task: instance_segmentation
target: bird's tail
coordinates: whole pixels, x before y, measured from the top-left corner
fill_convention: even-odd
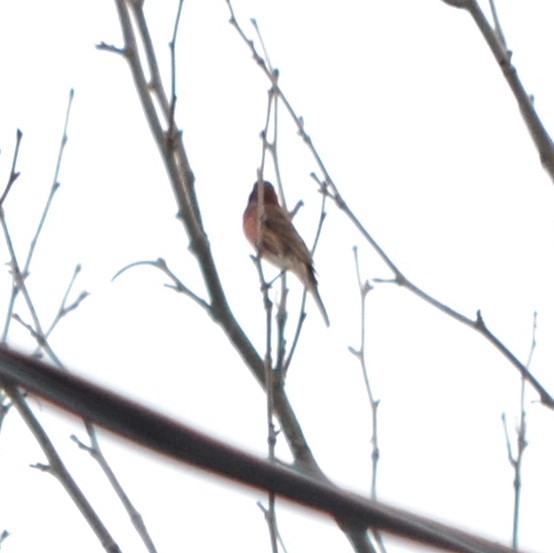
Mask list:
[[[331,326],[330,325],[329,317],[328,316],[322,300],[318,290],[317,285],[308,287],[310,292],[311,292],[318,307],[324,320],[327,327]]]
[[[306,287],[307,291],[311,293],[319,309],[327,327],[330,326],[329,318],[318,290],[317,278],[312,264],[303,263],[290,267],[291,271],[294,272],[304,285]]]

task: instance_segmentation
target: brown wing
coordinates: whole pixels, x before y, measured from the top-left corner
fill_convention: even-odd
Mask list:
[[[272,204],[268,204],[264,206],[265,213],[262,220],[263,230],[263,241],[262,248],[268,254],[306,265],[312,265],[312,257],[310,252],[303,240],[294,227],[292,221],[288,215],[280,206]]]

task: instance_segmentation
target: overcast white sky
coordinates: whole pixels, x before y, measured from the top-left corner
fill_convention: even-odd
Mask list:
[[[539,160],[506,83],[469,15],[435,0],[343,3],[235,0],[236,15],[252,37],[249,17],[257,18],[281,84],[305,124],[343,196],[383,248],[416,285],[469,317],[480,308],[487,324],[522,361],[528,359],[534,310],[538,312],[537,347],[531,370],[554,393],[553,221],[554,189]],[[24,133],[18,166],[22,174],[4,206],[17,249],[23,257],[52,181],[69,89],[76,91],[59,189],[27,282],[45,326],[57,308],[75,264],[83,264],[77,287],[92,294],[57,330],[50,340],[59,357],[74,370],[248,450],[265,455],[265,399],[222,332],[191,302],[162,286],[167,280],[153,269],[138,268],[111,282],[112,276],[129,262],[163,257],[188,286],[203,294],[201,279],[176,214],[176,204],[146,124],[125,61],[94,46],[101,41],[121,45],[114,3],[3,1],[0,7],[0,185],[8,176],[17,127]],[[366,348],[374,391],[381,400],[379,426],[381,455],[378,490],[381,499],[508,543],[511,535],[512,480],[500,418],[505,411],[512,432],[518,412],[519,380],[515,370],[482,338],[393,285],[378,285],[368,296]],[[231,307],[260,352],[264,344],[264,317],[257,276],[241,226],[242,213],[259,165],[268,84],[230,24],[226,2],[185,1],[178,45],[178,119],[194,172],[203,215]],[[286,386],[319,464],[335,482],[367,495],[370,482],[370,415],[359,367],[346,348],[359,345],[359,308],[351,246],[358,245],[364,279],[390,277],[384,265],[331,204],[315,260],[332,328],[326,329],[310,300],[304,334]],[[101,443],[161,551],[269,551],[267,529],[255,501],[265,498],[148,455],[106,434]],[[101,547],[54,479],[28,467],[44,459],[28,432],[11,412],[0,433],[0,528],[12,534],[1,546],[8,553],[42,550],[96,552]],[[497,2],[513,60],[547,128],[554,129],[553,7],[546,1]],[[524,464],[520,543],[528,551],[545,552],[554,549],[548,505],[554,492],[553,415],[528,392],[529,445]],[[142,547],[94,463],[68,439],[73,432],[85,438],[80,426],[38,401],[31,402],[124,552]],[[289,205],[305,201],[294,222],[309,243],[314,234],[321,202],[309,173],[317,169],[290,122],[284,116],[279,136],[281,168]],[[330,520],[281,508],[280,528],[289,553],[311,550],[349,552],[346,540]],[[169,75],[168,48],[177,1],[146,4],[164,77]],[[30,349],[34,345],[23,329],[13,326],[12,344]],[[0,307],[4,310],[11,287],[8,271],[0,275]],[[297,305],[301,290],[291,278],[291,305]],[[390,541],[390,553],[415,550]],[[5,245],[0,247],[3,263],[8,261]]]

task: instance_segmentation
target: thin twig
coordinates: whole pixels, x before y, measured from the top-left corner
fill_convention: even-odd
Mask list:
[[[183,0],[179,0],[177,12],[175,20],[172,38],[169,44],[171,63],[171,99],[169,113],[169,127],[168,134],[173,135],[176,130],[175,119],[175,111],[177,99],[176,90],[176,42],[183,4]]]
[[[353,248],[357,281],[360,298],[360,344],[359,348],[349,347],[349,351],[357,358],[361,366],[364,383],[371,409],[372,415],[372,432],[371,436],[372,452],[372,462],[371,493],[370,497],[374,500],[377,496],[376,488],[377,476],[377,468],[380,452],[378,444],[377,425],[377,416],[380,400],[376,400],[371,388],[366,361],[365,348],[366,303],[367,295],[373,288],[367,280],[363,281],[361,276],[359,264],[358,251],[356,247]]]
[[[52,333],[56,327],[65,316],[72,311],[76,310],[80,305],[84,299],[86,299],[90,294],[86,291],[82,291],[74,301],[68,304],[68,299],[76,279],[81,270],[81,266],[79,263],[75,268],[69,283],[67,287],[57,312],[45,334],[45,338],[48,338]]]
[[[494,24],[495,32],[499,40],[504,47],[507,48],[507,44],[498,16],[495,3],[495,0],[489,0],[489,4]]]
[[[52,185],[35,232],[30,244],[23,268],[17,276],[24,280],[29,275],[30,266],[38,241],[55,194],[59,187],[59,177],[63,156],[68,138],[67,132],[74,92],[71,88],[66,111],[62,135],[59,148]],[[7,315],[2,337],[2,342],[6,342],[17,295],[21,290],[16,281],[14,280],[11,294],[7,310]],[[7,226],[4,230],[6,240],[10,241]],[[13,252],[13,247],[11,247],[9,252]],[[18,139],[20,140],[19,132],[18,130]],[[10,254],[13,260],[14,255]]]
[[[155,261],[147,260],[133,262],[120,269],[112,278],[112,282],[129,269],[139,266],[152,266],[160,270],[171,279],[173,283],[170,287],[178,292],[184,294],[205,310],[211,313],[211,306],[204,300],[184,284],[168,267],[166,262],[163,258],[159,258]]]
[[[119,547],[100,518],[79,487],[67,469],[58,453],[41,425],[29,407],[23,395],[16,386],[9,384],[2,379],[0,383],[12,401],[19,414],[35,437],[48,461],[48,472],[57,478],[86,520],[107,553],[120,553]]]
[[[266,382],[266,415],[267,431],[268,459],[274,463],[276,459],[275,454],[277,435],[273,419],[275,379],[277,374],[272,365],[271,345],[272,313],[270,301],[266,301],[266,351],[265,360]],[[278,553],[277,540],[277,527],[275,505],[276,498],[273,491],[268,491],[268,508],[266,516],[270,537],[270,542],[273,553]]]
[[[27,288],[24,274],[21,272],[9,230],[5,219],[4,210],[0,207],[0,225],[2,228],[10,256],[10,264],[13,282],[12,290],[16,290],[22,293],[25,303],[33,321],[32,326],[26,323],[18,316],[12,313],[12,318],[25,326],[29,331],[40,347],[48,354],[55,364],[61,366],[61,362],[46,340],[45,335],[36,310]]]
[[[23,274],[28,274],[35,249],[49,211],[54,196],[60,185],[59,177],[63,156],[68,139],[68,127],[74,94],[74,90],[71,88],[69,95],[62,135],[59,148],[51,189],[36,230],[30,245],[23,269]]]
[[[517,442],[516,454],[514,454],[507,426],[506,417],[505,413],[502,414],[502,420],[508,456],[508,460],[513,470],[514,474],[513,486],[514,490],[514,501],[512,531],[512,547],[518,550],[519,534],[519,519],[521,500],[522,468],[523,454],[528,444],[527,439],[527,428],[525,404],[525,390],[526,382],[524,378],[521,378],[519,420],[516,429]],[[532,339],[527,364],[529,369],[536,346],[537,315],[536,311],[533,315]]]
[[[278,152],[279,127],[278,122],[279,105],[278,98],[273,87],[268,90],[268,111],[266,119],[266,125],[263,132],[263,158],[265,158],[266,149],[270,153],[281,205],[284,210],[288,210],[281,173]],[[286,327],[288,320],[288,310],[287,306],[289,290],[288,286],[287,271],[282,271],[280,277],[280,282],[281,288],[279,301],[276,318],[277,322],[277,358],[275,367],[279,374],[280,378],[286,377],[286,368],[284,364],[287,346],[285,335]],[[272,139],[270,142],[267,138],[269,131],[270,121],[271,120]],[[266,60],[268,64],[270,60]]]
[[[258,183],[263,183],[266,158],[266,152],[269,151],[273,164],[281,206],[286,210],[286,199],[283,188],[277,152],[278,136],[278,123],[277,119],[278,107],[277,96],[271,87],[268,92],[268,99],[264,127],[261,133],[262,145],[260,166],[257,171]],[[282,271],[280,275],[281,293],[276,315],[277,327],[277,343],[276,348],[277,352],[275,368],[280,378],[284,378],[283,361],[286,354],[286,347],[285,330],[288,319],[287,306],[288,295],[287,276],[286,271]],[[264,197],[262,191],[262,186],[259,186],[258,206],[259,210],[257,222],[259,226],[257,234],[259,239],[258,250],[261,245],[263,228],[262,223],[263,205]],[[272,140],[267,139],[271,128],[272,132]]]
[[[9,176],[5,190],[2,196],[3,200],[7,197],[7,195],[13,184],[20,174],[15,170],[18,158],[20,145],[22,138],[22,133],[18,128],[16,135],[16,143]],[[2,343],[6,343],[14,307],[17,291],[16,283],[12,279],[12,291],[8,305],[6,315],[2,336]],[[8,245],[8,250],[13,251],[13,245],[7,225],[4,225],[4,235]],[[0,203],[0,217],[5,218],[3,203]]]
[[[85,422],[85,427],[90,441],[90,445],[85,444],[74,435],[70,438],[77,444],[80,449],[87,451],[98,464],[127,512],[135,529],[143,541],[145,547],[149,553],[156,553],[157,551],[155,546],[141,515],[130,500],[110,466],[101,449],[98,441],[95,427],[90,422]]]
[[[149,90],[153,91],[165,117],[165,121],[168,126],[170,125],[170,106],[164,89],[152,39],[151,38],[147,22],[143,10],[144,2],[140,0],[129,0],[127,3],[131,12],[137,23],[140,39],[145,50],[149,74],[150,72],[150,82],[148,86]],[[125,50],[129,56],[137,56],[139,51],[133,48],[126,47]],[[124,38],[128,39],[130,35],[128,35]]]
[[[261,261],[261,251],[263,236],[261,227],[262,223],[262,215],[264,208],[264,201],[263,186],[257,186],[258,200],[258,204],[257,223],[260,227],[257,232],[257,243],[256,245],[257,255],[252,257],[257,269],[266,317],[266,331],[264,365],[265,379],[266,403],[266,417],[267,431],[268,457],[271,462],[275,462],[275,454],[276,436],[275,427],[273,422],[274,402],[274,373],[272,361],[272,302],[270,301],[268,292],[269,286],[264,276]],[[269,497],[270,531],[272,548],[275,553],[276,542],[275,533],[275,525],[274,496],[270,493]],[[259,171],[259,179],[261,179],[263,174],[263,152],[262,155],[262,166]]]
[[[360,269],[357,246],[353,250],[357,282],[360,298],[360,345],[358,349],[351,346],[349,350],[358,360],[360,364],[365,387],[367,393],[371,411],[371,435],[370,439],[372,451],[371,452],[371,476],[370,495],[371,499],[377,499],[377,472],[380,455],[380,450],[378,438],[378,409],[381,401],[375,398],[370,383],[365,351],[366,325],[366,302],[368,293],[373,289],[369,281],[362,279]],[[373,536],[380,549],[381,553],[385,553],[386,549],[384,543],[381,533],[373,527],[372,532]]]
[[[126,57],[127,53],[125,49],[114,46],[116,45],[106,43],[102,41],[96,45],[96,48],[101,51],[104,51],[117,54]]]
[[[257,22],[255,18],[251,18],[250,21],[255,30],[261,45],[264,55],[265,62],[272,72],[274,72],[266,47]]]
[[[264,517],[269,526],[270,523],[270,514],[268,510],[262,503],[258,501],[257,505],[264,515]],[[288,553],[280,532],[276,528],[276,538],[279,545],[283,553]]]
[[[307,301],[307,290],[304,289],[302,297],[298,322],[296,326],[296,330],[292,341],[288,357],[284,365],[284,369],[285,375],[288,370],[292,361],[296,348],[298,344],[302,329],[306,316],[305,306]],[[318,245],[326,215],[325,207],[326,203],[326,194],[322,194],[322,199],[319,218],[315,236],[312,244],[311,251],[312,255],[313,255]],[[311,177],[317,180],[317,178],[314,173]]]
[[[266,340],[264,362],[266,402],[266,419],[268,454],[268,459],[272,462],[276,462],[275,451],[276,441],[277,435],[273,419],[274,407],[274,392],[276,388],[276,378],[280,378],[280,372],[274,371],[272,360],[272,309],[273,305],[269,297],[268,291],[270,286],[267,282],[264,276],[261,261],[260,251],[261,247],[261,230],[257,234],[259,243],[255,245],[258,252],[257,256],[251,256],[257,270],[266,318]],[[273,553],[277,553],[277,538],[275,504],[275,495],[271,490],[268,494],[268,508],[266,512],[266,519],[270,536],[270,542]],[[258,190],[259,195],[258,200],[263,212],[263,188],[260,186]],[[260,222],[262,218],[258,216]]]
[[[10,171],[7,183],[3,193],[0,199],[0,208],[1,208],[14,183],[17,179],[19,177],[20,173],[15,170],[19,153],[19,150],[23,134],[22,134],[21,130],[17,129],[16,134],[16,142]]]

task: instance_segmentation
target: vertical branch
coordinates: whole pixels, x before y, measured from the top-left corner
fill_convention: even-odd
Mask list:
[[[299,319],[286,362],[284,366],[286,371],[288,370],[298,344],[303,324],[305,320],[305,306],[307,298],[307,290],[305,289],[302,296]],[[311,177],[320,185],[320,189],[322,192],[322,198],[320,211],[320,215],[316,232],[311,250],[312,256],[315,251],[321,235],[324,219],[325,221],[326,213],[325,208],[327,195],[326,188],[323,182],[320,181],[314,173],[311,173]]]
[[[357,358],[361,366],[363,379],[371,410],[371,435],[370,439],[371,445],[371,473],[370,496],[372,500],[377,500],[377,476],[378,464],[380,457],[380,451],[378,437],[378,408],[380,404],[380,400],[376,399],[372,390],[370,382],[366,360],[366,350],[365,346],[366,328],[366,301],[368,293],[373,289],[368,280],[363,281],[361,276],[357,246],[353,250],[357,281],[360,297],[360,344],[359,348],[349,347],[349,351]],[[381,533],[372,528],[372,533],[381,552],[385,552],[385,547]]]
[[[273,368],[272,357],[272,309],[273,305],[268,294],[269,286],[264,277],[261,262],[260,250],[262,237],[261,228],[258,233],[257,254],[253,259],[257,269],[266,317],[266,339],[264,363],[264,370],[265,380],[264,384],[266,399],[266,418],[268,453],[268,458],[271,462],[275,462],[276,432],[273,417],[275,406],[274,397],[274,393],[276,389],[276,372]],[[270,535],[270,541],[272,549],[272,553],[277,553],[277,530],[275,510],[275,494],[271,489],[268,493],[268,509],[264,508],[258,503],[264,513]],[[258,210],[261,206],[263,213],[263,188],[258,186]],[[261,214],[258,214],[258,225],[261,221]]]
[[[153,94],[161,108],[167,124],[170,125],[170,104],[164,89],[153,43],[143,9],[144,5],[144,0],[128,0],[129,9],[136,22],[144,51],[149,75],[148,87]],[[127,39],[135,40],[135,36],[130,19],[128,17],[129,13],[123,2],[116,2],[126,13],[120,12],[120,17],[125,17],[129,26],[129,33],[125,37],[126,45],[137,46],[136,42],[127,43]],[[126,48],[123,54],[128,55],[136,56],[137,63],[140,63],[138,59],[138,50],[134,48],[130,49]]]
[[[3,204],[12,186],[19,176],[19,172],[16,171],[16,168],[22,136],[22,132],[18,129],[16,135],[16,142],[9,176],[7,184],[1,198],[0,207],[0,218],[4,221],[4,209]],[[2,343],[6,343],[13,312],[14,305],[17,292],[16,282],[12,279],[12,291],[7,310],[2,336]],[[8,241],[8,248],[13,251],[13,247],[9,233],[5,233],[5,236]]]
[[[10,191],[12,186],[19,176],[19,172],[15,170],[17,163],[21,141],[23,136],[21,131],[19,128],[16,133],[16,142],[12,158],[12,162],[9,176],[8,181],[0,199],[0,207],[2,207],[6,198]]]
[[[509,463],[512,467],[514,474],[513,486],[514,490],[514,502],[512,528],[512,547],[518,550],[519,534],[519,520],[521,500],[522,468],[523,454],[528,444],[527,439],[527,427],[525,405],[525,395],[526,381],[522,376],[520,391],[520,402],[519,419],[516,428],[517,443],[516,448],[516,453],[514,454],[507,426],[506,417],[505,413],[502,414],[502,421],[506,443],[508,458]],[[536,311],[533,315],[532,341],[526,367],[530,367],[536,344],[537,314]]]
[[[33,255],[37,245],[38,240],[49,212],[50,207],[54,196],[60,185],[59,176],[63,157],[68,139],[68,126],[74,95],[74,91],[72,88],[70,91],[65,117],[62,136],[59,149],[52,183],[49,195],[33,238],[24,264],[23,273],[28,274]]]
[[[257,171],[258,186],[257,191],[257,205],[256,222],[257,226],[256,261],[263,296],[264,306],[266,314],[266,341],[264,363],[266,401],[266,415],[268,454],[269,462],[275,462],[276,431],[273,420],[274,404],[275,377],[272,359],[272,303],[268,295],[269,286],[264,277],[261,265],[261,259],[264,230],[263,220],[264,216],[264,186],[263,188],[265,162],[267,146],[267,137],[274,98],[270,92],[268,100],[265,125],[261,134],[262,138],[262,149],[260,166]],[[271,489],[268,493],[268,508],[264,510],[265,518],[269,530],[272,553],[277,553],[277,533],[275,507],[275,494]]]
[[[275,372],[272,366],[271,349],[271,307],[266,311],[266,355],[265,359],[266,381],[266,407],[267,427],[268,457],[271,462],[275,462],[276,432],[273,420],[274,402]],[[277,542],[277,527],[275,506],[276,502],[276,495],[271,489],[268,493],[268,509],[266,514],[266,518],[269,530],[272,553],[278,553]]]
[[[287,553],[287,550],[283,540],[280,534],[277,529],[275,530],[276,534],[276,542],[280,547],[283,552],[283,553]],[[268,521],[269,515],[268,509],[266,509],[259,501],[257,504],[260,509],[263,513],[266,520],[270,524],[269,519]],[[272,548],[272,553],[273,553],[274,550]]]
[[[168,133],[171,137],[176,132],[175,117],[175,111],[177,99],[176,90],[176,42],[183,4],[183,0],[179,0],[179,3],[175,21],[172,39],[169,44],[171,63],[171,99],[169,113],[169,128]]]
[[[371,456],[372,462],[371,491],[371,498],[376,499],[377,468],[380,455],[378,443],[377,424],[377,414],[380,401],[375,399],[370,383],[366,361],[365,344],[366,304],[367,294],[373,289],[368,281],[362,281],[359,264],[358,251],[356,247],[353,248],[357,280],[360,296],[360,345],[358,350],[350,346],[349,350],[359,361],[361,366],[364,383],[371,409],[372,415],[372,432],[371,436],[372,452]]]
[[[85,421],[85,427],[90,441],[90,445],[83,444],[74,434],[70,437],[80,448],[88,452],[100,466],[117,496],[124,506],[138,535],[142,540],[146,549],[150,553],[157,553],[157,550],[151,538],[147,528],[139,511],[136,509],[124,490],[104,455],[100,447],[95,428],[90,422]]]
[[[265,126],[263,133],[263,157],[265,160],[265,152],[269,151],[271,157],[281,204],[286,211],[286,199],[282,182],[277,149],[278,143],[278,97],[273,86],[268,90],[268,108]],[[286,344],[285,331],[288,318],[287,303],[288,297],[287,274],[284,270],[280,276],[281,293],[277,313],[277,356],[275,365],[275,369],[279,374],[279,378],[284,378],[284,361],[286,354]],[[272,137],[271,142],[268,138],[270,126],[272,130]],[[252,19],[254,27],[257,29],[256,21]]]
[[[10,257],[10,264],[13,282],[12,290],[16,292],[11,294],[13,298],[19,290],[22,294],[32,319],[34,325],[28,327],[32,334],[39,344],[42,349],[49,355],[56,365],[61,366],[61,362],[47,342],[37,313],[27,288],[25,281],[26,276],[21,270],[18,262],[13,244],[6,220],[4,210],[0,208],[0,223],[7,245]],[[13,304],[8,307],[13,310]]]

